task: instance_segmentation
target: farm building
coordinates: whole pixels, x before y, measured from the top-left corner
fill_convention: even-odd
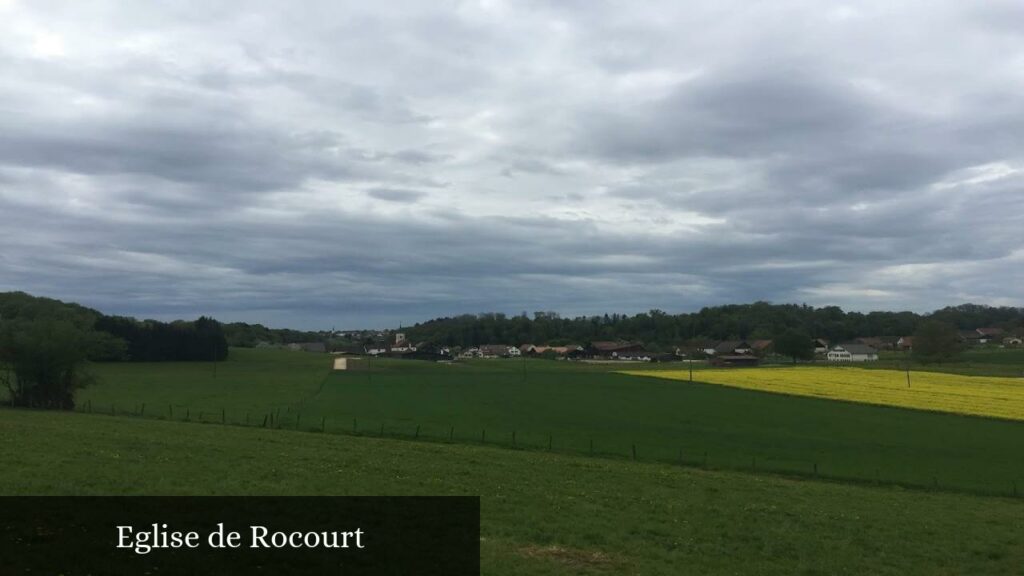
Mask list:
[[[632,342],[594,341],[585,349],[585,355],[594,358],[617,359],[621,356],[626,355],[632,356],[645,351],[643,345],[637,342]]]
[[[829,349],[829,343],[827,340],[820,338],[816,338],[812,340],[814,346],[814,350],[815,354],[826,354]]]
[[[979,343],[984,344],[997,341],[1003,336],[1004,330],[1000,328],[979,328],[975,331],[980,335]]]
[[[893,338],[871,337],[859,337],[854,340],[854,343],[865,345],[875,349],[876,351],[881,350],[892,350],[895,346],[895,341]]]
[[[913,346],[913,336],[903,336],[897,341],[896,346],[899,350],[906,351],[912,350]]]
[[[828,361],[833,362],[855,362],[878,361],[878,351],[873,347],[857,343],[850,343],[835,346],[828,352],[827,357]]]
[[[723,341],[716,345],[713,350],[713,355],[748,355],[752,350],[752,346],[746,340],[731,340],[729,341]]]
[[[500,358],[517,357],[521,356],[521,351],[518,347],[502,344],[489,344],[487,345],[481,345],[479,348],[480,357],[487,358]]]
[[[751,350],[758,355],[765,355],[772,351],[773,347],[773,340],[767,339],[752,340],[750,343]]]

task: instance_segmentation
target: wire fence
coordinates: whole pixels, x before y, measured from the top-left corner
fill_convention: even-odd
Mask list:
[[[196,410],[186,406],[137,403],[129,407],[95,404],[90,400],[75,408],[76,412],[124,417],[137,417],[161,420],[351,436],[385,438],[426,442],[477,445],[523,451],[544,452],[609,459],[669,464],[698,469],[743,471],[863,485],[884,486],[995,496],[1021,497],[1022,479],[1008,478],[1003,482],[990,478],[985,486],[965,484],[954,479],[943,480],[939,473],[894,474],[879,466],[867,470],[851,471],[849,467],[833,466],[827,454],[817,459],[795,458],[761,453],[746,455],[688,445],[680,445],[672,449],[660,444],[645,444],[623,440],[615,441],[577,434],[568,439],[558,438],[553,434],[517,429],[480,428],[471,430],[450,425],[424,424],[403,420],[361,419],[357,417],[330,417],[302,412],[289,406],[257,411],[230,411],[225,408]]]

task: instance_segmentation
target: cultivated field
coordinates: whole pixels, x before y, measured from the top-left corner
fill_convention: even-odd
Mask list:
[[[1019,574],[1024,558],[1024,500],[842,484],[572,456],[452,444],[414,442],[80,414],[0,410],[0,494],[137,495],[481,495],[482,507],[481,557],[484,574],[517,575],[564,574],[849,574],[854,575]]]
[[[682,463],[692,467],[784,472],[788,474],[1000,494],[1024,488],[1024,461],[1018,456],[1024,439],[1023,422],[938,413],[768,393],[710,384],[691,384],[611,372],[621,367],[538,360],[486,361],[447,365],[410,361],[375,361],[371,372],[331,373],[326,355],[235,349],[228,362],[212,363],[104,364],[93,367],[102,383],[81,393],[79,410],[100,413],[132,414],[152,418],[214,422],[370,436],[384,436],[595,456],[613,459]],[[696,371],[697,380],[713,372]]]
[[[931,372],[910,372],[842,367],[797,367],[792,368],[730,369],[707,370],[699,372],[695,378],[701,382],[754,390],[881,405],[1019,420],[1024,420],[1024,378],[977,376]],[[674,370],[657,372],[627,371],[622,373],[674,380],[688,381],[690,377],[688,371]]]

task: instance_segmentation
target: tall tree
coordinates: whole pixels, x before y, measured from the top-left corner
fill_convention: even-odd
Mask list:
[[[794,364],[799,360],[810,360],[814,358],[814,346],[811,336],[806,332],[800,329],[790,328],[775,338],[773,344],[776,352],[781,355],[790,357]]]
[[[940,321],[930,320],[922,323],[914,333],[913,357],[924,363],[940,362],[952,359],[961,351],[961,346],[956,329],[951,325]]]
[[[66,321],[56,320],[39,320],[35,321],[7,321],[0,328],[0,361],[4,366],[0,378],[8,391],[8,398],[11,405],[53,409],[73,409],[75,391],[91,383],[92,379],[83,369],[90,349],[95,345],[95,334]]]

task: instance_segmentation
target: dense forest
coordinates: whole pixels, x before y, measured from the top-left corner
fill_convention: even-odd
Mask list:
[[[35,297],[21,292],[0,293],[0,335],[9,340],[34,331],[45,325],[51,333],[64,335],[71,332],[83,343],[87,357],[92,360],[113,361],[176,361],[185,360],[198,361],[221,360],[227,358],[228,344],[221,325],[215,320],[203,317],[191,322],[187,321],[164,322],[105,315],[93,309],[48,298]]]
[[[707,307],[695,313],[671,314],[656,310],[631,316],[618,314],[569,318],[564,318],[553,312],[535,312],[532,317],[525,315],[507,316],[498,312],[436,319],[404,329],[408,338],[416,343],[422,341],[451,346],[470,346],[488,343],[582,344],[596,340],[627,340],[644,342],[650,349],[667,348],[692,340],[773,339],[788,329],[798,329],[813,336],[839,342],[863,336],[898,337],[912,334],[924,320],[938,320],[963,330],[984,327],[1000,327],[1012,332],[1024,330],[1024,309],[967,304],[946,308],[927,314],[908,312],[846,312],[835,306],[816,308],[804,305],[758,303]]]

